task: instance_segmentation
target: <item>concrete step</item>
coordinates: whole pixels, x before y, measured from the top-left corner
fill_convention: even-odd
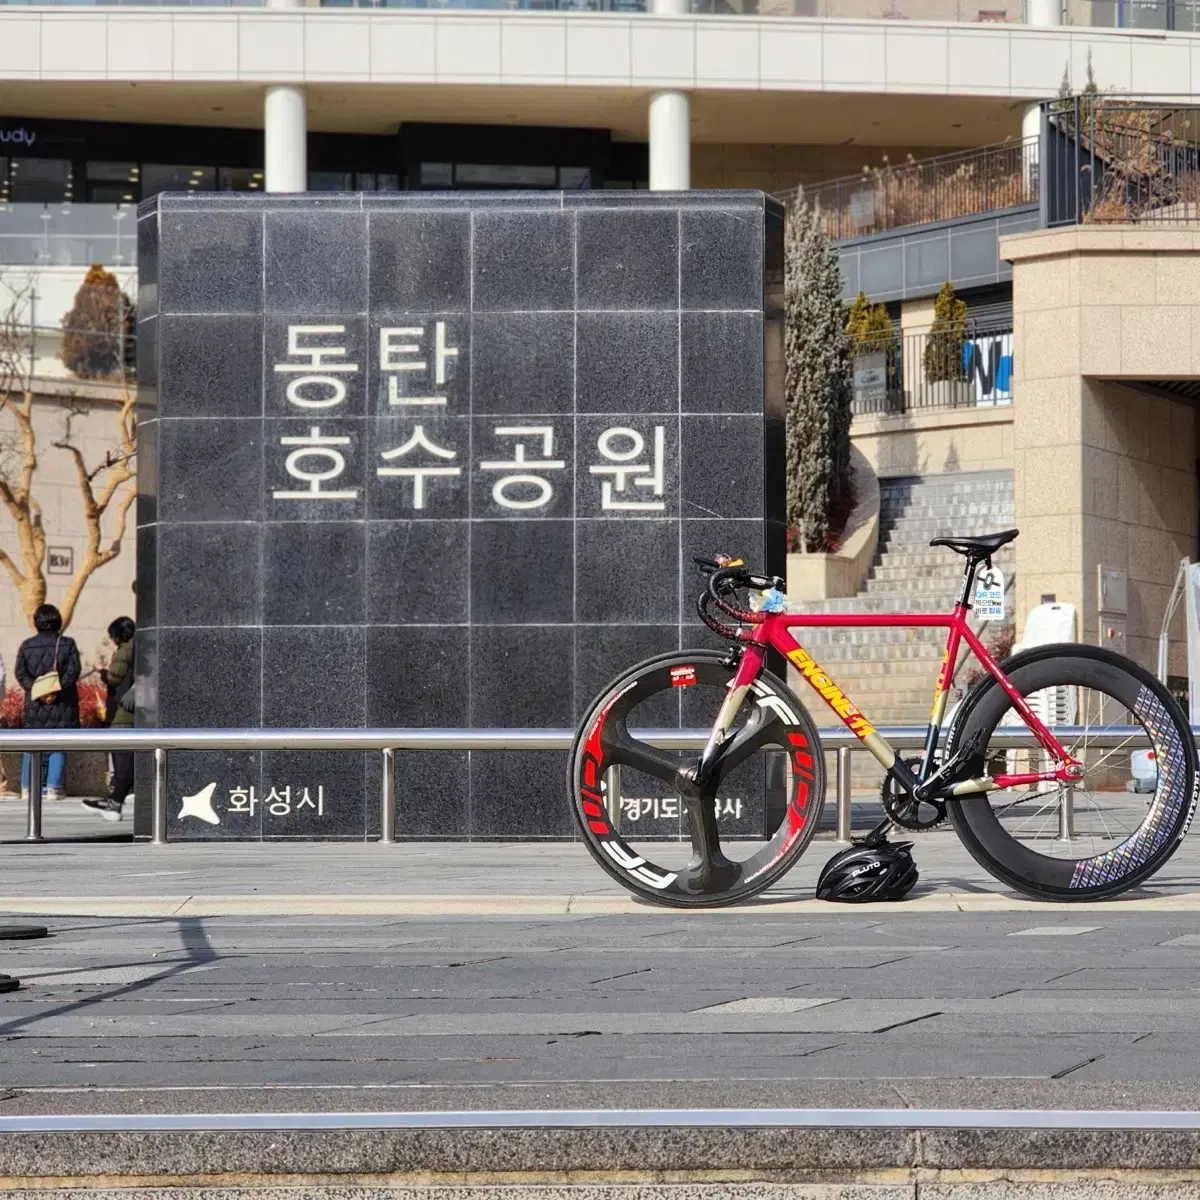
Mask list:
[[[896,475],[883,477],[880,481],[881,489],[895,490],[905,488],[918,488],[925,492],[941,489],[951,490],[971,485],[982,486],[991,483],[1011,484],[1012,474],[1010,469],[1000,468],[986,471],[958,472],[924,475]]]
[[[940,548],[909,552],[888,549],[885,560],[878,556],[876,560],[888,568],[895,568],[918,572],[926,572],[932,570],[948,572],[961,578],[964,564],[961,556],[955,555],[944,548]],[[994,563],[1004,569],[1006,563],[1013,563],[1015,556],[1010,547],[1006,546],[992,558]]]
[[[818,649],[820,653],[818,661],[826,665],[868,660],[892,663],[917,662],[936,666],[940,661],[944,648],[944,640],[901,643],[856,643],[832,641],[824,645],[803,637],[800,642],[816,656]]]
[[[881,488],[880,498],[881,506],[894,508],[912,504],[949,504],[973,501],[1011,498],[1015,490],[1011,482],[1007,484],[994,484],[912,491],[907,492]]]
[[[882,594],[893,594],[901,585],[906,593],[928,597],[931,610],[941,610],[948,611],[957,600],[961,583],[961,575],[948,577],[907,575],[900,578],[881,579],[875,578],[868,579],[864,592],[869,595]],[[945,603],[939,603],[937,597],[943,598]]]
[[[1012,507],[1007,506],[969,514],[952,514],[940,509],[924,513],[910,513],[893,521],[881,520],[881,530],[889,533],[898,532],[913,534],[929,531],[933,537],[943,530],[949,530],[957,534],[976,536],[981,529],[985,532],[996,532],[1012,526],[1006,523],[1014,520]]]
[[[797,631],[796,636],[801,645],[811,650],[815,656],[817,649],[828,658],[833,650],[837,657],[854,658],[869,655],[883,657],[893,650],[913,649],[924,655],[931,646],[944,647],[946,636],[945,629],[906,630],[896,629],[879,630],[869,629],[848,630],[811,630]]]
[[[812,613],[876,613],[949,612],[950,604],[934,604],[928,596],[921,596],[906,592],[897,592],[889,595],[869,594],[860,593],[857,597],[807,601],[795,604],[794,611]]]
[[[982,537],[997,531],[989,527],[977,529],[955,525],[949,533],[940,533],[933,529],[882,529],[879,536],[877,554],[886,551],[901,555],[916,555],[921,554],[934,556],[934,563],[948,564],[957,562],[961,567],[962,557],[949,546],[931,545],[934,540],[942,537],[955,538]],[[1006,547],[1002,548],[1010,556],[1016,553]]]
[[[935,580],[948,582],[961,581],[963,576],[963,564],[961,560],[953,561],[945,561],[928,565],[913,565],[901,561],[907,556],[887,554],[872,568],[870,577],[879,580]]]
[[[881,506],[881,520],[905,520],[927,516],[939,516],[949,520],[979,518],[989,518],[996,513],[1012,506],[1012,497],[976,499],[945,504],[914,506],[899,506],[892,508]]]

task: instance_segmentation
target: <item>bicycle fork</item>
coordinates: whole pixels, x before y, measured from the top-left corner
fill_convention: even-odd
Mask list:
[[[714,724],[695,771],[694,784],[702,790],[706,790],[711,781],[721,754],[730,740],[730,730],[751,686],[761,671],[765,656],[766,646],[755,643],[744,644],[738,665],[725,697],[715,719]]]

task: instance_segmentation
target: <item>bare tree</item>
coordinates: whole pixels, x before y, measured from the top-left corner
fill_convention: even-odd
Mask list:
[[[13,521],[18,549],[15,557],[0,547],[0,563],[20,595],[23,610],[32,627],[32,612],[46,600],[46,531],[38,497],[39,445],[33,417],[37,387],[34,336],[28,322],[32,284],[16,287],[5,285],[8,294],[0,302],[0,503]],[[76,419],[106,401],[86,401],[75,392],[63,399],[62,433],[49,445],[73,458],[87,538],[86,546],[60,605],[64,627],[69,625],[86,584],[99,569],[119,556],[136,490],[135,465],[136,446],[135,387],[124,371],[113,381],[117,429],[101,461],[89,464],[77,443]]]

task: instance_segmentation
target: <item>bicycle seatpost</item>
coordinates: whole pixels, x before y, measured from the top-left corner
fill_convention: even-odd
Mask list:
[[[969,556],[965,564],[963,587],[958,603],[960,607],[967,607],[971,604],[972,596],[972,588],[977,570],[981,559]],[[990,555],[987,559],[987,565],[991,566]]]

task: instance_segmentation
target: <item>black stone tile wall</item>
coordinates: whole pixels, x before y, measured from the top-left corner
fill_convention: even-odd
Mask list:
[[[782,213],[758,193],[517,193],[342,196],[160,196],[139,211],[139,723],[169,727],[433,727],[573,726],[610,676],[642,657],[713,640],[693,617],[699,581],[690,556],[724,550],[783,574]],[[378,836],[379,759],[359,752],[171,754],[170,836],[185,838],[357,838]],[[398,832],[402,837],[559,838],[572,836],[561,753],[398,753]],[[180,814],[182,797],[206,794],[213,820]],[[681,720],[677,704],[660,713],[663,723]],[[757,815],[737,818],[752,833]]]

